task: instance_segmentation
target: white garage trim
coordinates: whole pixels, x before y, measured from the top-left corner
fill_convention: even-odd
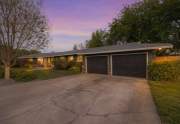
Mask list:
[[[87,57],[85,55],[85,73],[87,73]]]
[[[109,62],[110,66],[110,76],[114,75],[113,74],[112,69],[112,54],[109,55],[110,63]]]
[[[150,53],[146,52],[146,79],[148,79],[148,71],[149,59],[149,54]]]

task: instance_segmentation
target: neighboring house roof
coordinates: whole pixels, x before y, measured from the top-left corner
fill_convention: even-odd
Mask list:
[[[76,55],[82,55],[97,54],[110,53],[123,52],[127,52],[142,51],[146,51],[155,50],[160,48],[164,49],[162,48],[173,48],[173,45],[169,43],[126,43],[128,44],[119,45],[107,46],[94,48],[90,48],[81,50],[76,50],[61,52],[44,53],[36,54],[29,55],[20,57],[21,58],[30,58],[47,57],[54,57],[59,56]]]

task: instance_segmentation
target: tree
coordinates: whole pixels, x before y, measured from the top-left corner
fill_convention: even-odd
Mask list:
[[[48,44],[48,34],[47,30],[48,30],[47,22],[45,16],[42,15],[41,10],[41,3],[36,0],[0,0],[0,60],[3,64],[4,65],[5,73],[4,75],[5,79],[10,79],[10,71],[11,67],[15,64],[17,57],[18,56],[20,52],[17,52],[21,49],[41,49],[47,46]]]
[[[73,49],[74,50],[81,50],[86,48],[86,44],[82,43],[78,43],[80,44],[74,44]]]
[[[18,52],[18,57],[26,55],[35,54],[42,53],[40,51],[36,50],[30,50],[24,49],[20,49],[16,52]]]
[[[127,42],[139,42],[146,43],[165,42],[169,42],[173,44],[178,49],[180,49],[180,41],[178,37],[180,32],[178,26],[174,27],[172,25],[173,21],[174,22],[179,25],[180,16],[179,11],[180,13],[180,1],[178,0],[145,0],[136,3],[132,5],[125,7],[121,14],[116,18],[113,21],[109,27],[110,27],[109,31],[108,44],[114,44],[118,41],[123,39],[121,38],[125,37],[127,40]],[[169,39],[170,36],[175,38],[174,39],[173,41]]]
[[[78,48],[77,44],[74,44],[73,49],[74,50],[78,50]]]
[[[81,42],[78,46],[79,50],[85,49],[86,48],[86,44],[82,43]]]
[[[86,41],[87,42],[87,46],[85,47],[90,48],[99,47],[104,45],[106,40],[106,32],[102,30],[98,30],[95,32],[93,32],[90,40]]]

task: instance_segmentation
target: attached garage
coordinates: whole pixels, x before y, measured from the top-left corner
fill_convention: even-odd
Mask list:
[[[136,77],[140,77],[145,78],[146,76],[147,60],[147,54],[145,53],[135,53],[137,54],[133,53],[135,54],[124,54],[116,55],[112,55],[112,75],[129,76]]]
[[[156,50],[160,50],[164,48],[172,48],[172,44],[147,44],[131,43],[127,43],[129,44],[122,45],[118,45],[103,47],[87,49],[83,51],[85,56],[86,64],[85,62],[86,71],[87,73],[106,74],[114,76],[125,76],[142,78],[146,78],[148,70],[147,71],[148,61],[149,61],[151,52]]]
[[[98,55],[94,55],[88,56],[86,57],[87,65],[87,73],[105,74],[109,74],[108,73],[115,76],[126,76],[137,77],[146,78],[147,59],[147,53],[129,53],[127,54],[116,54]]]
[[[90,73],[107,74],[108,74],[108,57],[106,56],[88,56],[87,59],[87,72]]]

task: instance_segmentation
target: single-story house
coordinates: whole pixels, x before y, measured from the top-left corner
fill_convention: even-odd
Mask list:
[[[157,51],[163,49],[168,49],[173,48],[173,45],[168,43],[128,43],[124,44],[110,46],[107,46],[94,48],[90,48],[81,50],[75,50],[63,52],[43,53],[24,56],[20,57],[20,59],[27,59],[30,61],[36,60],[36,62],[45,66],[53,66],[52,61],[55,59],[60,58],[64,58],[70,61],[74,60],[78,62],[82,62],[82,64],[84,72],[89,73],[105,74],[110,75],[130,76],[135,77],[139,77],[146,78],[147,76],[147,67],[152,57],[152,53],[153,51]]]

